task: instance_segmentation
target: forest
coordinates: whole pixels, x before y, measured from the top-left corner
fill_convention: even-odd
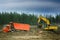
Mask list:
[[[33,14],[22,13],[20,14],[16,12],[0,12],[0,25],[7,24],[10,22],[15,22],[24,23],[32,25],[36,25],[37,23],[38,17]],[[50,17],[46,16],[50,21],[52,23],[58,23],[59,25],[60,21],[60,13],[58,16],[58,13],[55,17],[52,15],[48,16]]]

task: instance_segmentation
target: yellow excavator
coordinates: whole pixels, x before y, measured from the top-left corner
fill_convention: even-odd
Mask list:
[[[39,26],[42,26],[44,30],[57,30],[58,28],[59,27],[55,25],[51,25],[50,21],[46,18],[42,16],[39,16],[38,21]],[[39,23],[42,21],[45,22],[43,24]],[[45,23],[44,27],[43,25]]]

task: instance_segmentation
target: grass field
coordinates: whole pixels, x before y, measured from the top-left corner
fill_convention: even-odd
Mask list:
[[[25,31],[19,31],[19,30],[15,32],[11,32],[7,33],[0,32],[0,40],[60,40],[60,34],[57,34],[53,32],[49,31],[44,31],[40,29],[35,28],[31,28],[31,30],[29,32]],[[40,33],[41,32],[43,33]]]

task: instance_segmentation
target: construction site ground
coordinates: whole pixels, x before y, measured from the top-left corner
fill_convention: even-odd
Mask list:
[[[22,31],[16,30],[18,31],[6,33],[0,32],[0,40],[60,40],[60,34],[55,33],[51,31],[46,31],[39,29],[35,28],[31,28],[31,30],[29,31]]]

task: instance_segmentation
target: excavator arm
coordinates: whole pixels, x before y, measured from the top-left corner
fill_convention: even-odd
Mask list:
[[[38,19],[38,23],[42,20],[48,25],[50,25],[50,23],[48,19],[42,16],[41,15]]]

